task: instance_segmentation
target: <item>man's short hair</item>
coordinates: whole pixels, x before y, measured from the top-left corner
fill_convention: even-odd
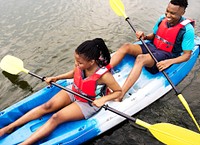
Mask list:
[[[187,8],[188,5],[188,1],[186,0],[171,0],[170,3],[174,5],[177,5],[181,7]]]

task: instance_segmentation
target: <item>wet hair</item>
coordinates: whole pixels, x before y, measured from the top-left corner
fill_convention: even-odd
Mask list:
[[[188,5],[188,1],[186,0],[171,0],[170,3],[174,5],[179,5],[177,6],[184,7],[186,9]]]
[[[89,61],[91,60],[95,60],[95,61],[99,67],[105,66],[109,64],[110,62],[110,57],[111,59],[109,51],[103,39],[101,38],[96,38],[92,40],[88,40],[79,45],[75,51],[78,55],[82,55],[83,57]]]

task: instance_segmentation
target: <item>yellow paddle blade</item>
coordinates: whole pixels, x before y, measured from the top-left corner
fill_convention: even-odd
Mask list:
[[[128,17],[126,16],[124,6],[122,2],[120,1],[122,0],[110,0],[109,3],[110,1],[110,5],[114,12],[119,16],[124,16],[126,18]]]
[[[182,103],[186,109],[193,120],[199,131],[200,131],[200,128],[197,122],[192,113],[188,104],[182,95],[183,94],[179,94],[178,97],[179,99]]]
[[[30,72],[28,71],[30,70],[25,69],[23,65],[23,61],[18,58],[15,57],[10,55],[6,55],[1,61],[0,64],[0,68],[5,71],[11,74],[14,74],[15,75],[21,72],[22,71],[26,73]]]
[[[167,123],[160,123],[152,125],[149,124],[141,120],[137,119],[136,122],[137,124],[146,128],[151,132],[154,137],[165,144],[170,145],[196,145],[200,144],[200,134],[197,133],[187,129],[183,128],[182,127]]]

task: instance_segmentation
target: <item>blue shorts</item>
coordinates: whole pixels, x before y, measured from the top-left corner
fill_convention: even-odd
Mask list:
[[[158,62],[166,59],[174,58],[174,55],[172,53],[157,49],[152,43],[146,43],[148,47],[154,56],[157,60]],[[150,67],[145,67],[150,73],[155,74],[159,72],[158,67],[157,69],[156,62],[153,67],[149,68]],[[146,47],[142,44],[140,45],[142,50],[143,54],[145,54],[149,53]]]

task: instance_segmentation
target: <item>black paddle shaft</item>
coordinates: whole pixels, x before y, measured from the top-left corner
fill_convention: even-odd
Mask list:
[[[176,94],[177,95],[181,94],[180,93],[176,88],[175,86],[165,71],[162,71],[162,72],[168,81],[170,83]],[[146,44],[140,37],[139,39],[145,47],[149,53],[156,63],[158,63],[157,59],[155,57]],[[134,32],[136,33],[136,31],[133,26],[129,20],[129,17],[128,17],[124,20],[126,20]]]
[[[80,94],[71,90],[71,89],[64,87],[54,82],[51,82],[51,84],[70,93],[74,95],[78,96],[86,100],[91,103],[94,101],[90,99],[86,96]],[[134,122],[136,122],[136,119],[126,114],[115,109],[110,107],[107,105],[103,105],[102,107],[106,110],[108,110],[125,118],[130,120]],[[28,72],[29,74],[37,78],[42,80],[43,82],[45,78],[46,77],[42,77],[34,73],[30,72]]]

